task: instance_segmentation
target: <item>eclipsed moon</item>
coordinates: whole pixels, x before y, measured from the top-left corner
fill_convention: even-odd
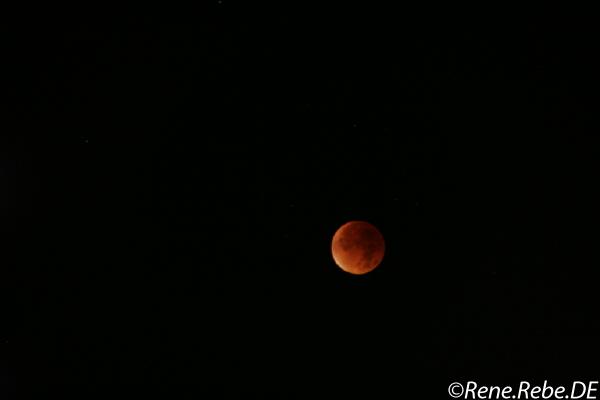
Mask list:
[[[343,270],[349,273],[359,275],[365,274],[376,268],[382,261],[385,251],[385,243],[382,235],[376,227],[369,223],[364,221],[350,221],[339,228],[334,235],[331,246],[333,258],[336,264]]]

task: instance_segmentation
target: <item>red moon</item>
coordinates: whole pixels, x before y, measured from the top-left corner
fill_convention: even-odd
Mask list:
[[[360,275],[368,273],[377,267],[382,261],[385,251],[385,243],[382,235],[377,228],[368,222],[360,221],[351,221],[341,226],[336,232],[333,238],[331,248],[333,257],[336,264],[343,270],[351,274]]]

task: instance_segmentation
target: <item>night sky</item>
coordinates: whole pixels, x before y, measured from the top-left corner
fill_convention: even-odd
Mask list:
[[[449,382],[472,380],[495,385],[542,379],[566,382],[598,376],[598,302],[599,178],[597,23],[593,18],[545,12],[507,19],[434,17],[428,14],[381,12],[370,17],[305,17],[282,10],[255,19],[225,0],[201,9],[173,11],[149,10],[103,16],[83,12],[76,18],[63,17],[16,28],[19,71],[29,77],[20,89],[28,104],[15,110],[21,124],[1,141],[3,244],[17,250],[15,284],[20,319],[13,339],[1,345],[16,357],[2,372],[4,388],[43,395],[70,392],[159,394],[165,398],[345,399],[446,398]],[[386,240],[386,256],[379,267],[365,276],[353,276],[336,267],[331,256],[331,239],[338,227],[349,220],[367,220],[379,228]]]

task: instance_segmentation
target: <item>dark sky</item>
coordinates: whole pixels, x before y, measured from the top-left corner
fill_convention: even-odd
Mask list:
[[[27,81],[20,90],[29,99],[15,135],[5,138],[1,154],[3,242],[18,250],[17,299],[25,320],[17,330],[16,373],[1,372],[25,390],[43,394],[106,389],[195,398],[394,398],[409,397],[446,398],[449,382],[469,379],[498,385],[528,379],[582,380],[597,372],[598,340],[597,278],[598,258],[598,85],[594,20],[544,12],[492,22],[491,18],[436,18],[423,14],[381,12],[371,17],[303,18],[287,11],[253,19],[226,1],[201,10],[147,11],[108,17],[85,12],[76,19],[63,17],[13,31]],[[342,223],[357,219],[370,221],[383,232],[388,250],[381,266],[366,276],[350,276],[336,267],[329,252],[332,235]]]

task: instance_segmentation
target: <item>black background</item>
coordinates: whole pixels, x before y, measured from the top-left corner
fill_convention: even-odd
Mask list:
[[[15,28],[18,69],[29,77],[19,90],[28,100],[15,135],[6,138],[2,156],[4,243],[18,250],[18,306],[24,310],[14,373],[3,373],[22,390],[42,394],[71,391],[153,394],[197,398],[399,398],[403,396],[446,398],[449,382],[471,380],[494,385],[549,379],[558,384],[595,377],[598,342],[597,275],[598,208],[597,67],[594,20],[590,17],[543,11],[492,20],[494,13],[458,18],[406,10],[351,17],[303,17],[297,11],[266,10],[259,20],[227,1],[201,9],[125,11],[108,16],[88,11]],[[349,276],[334,265],[330,253],[331,236],[342,223],[357,219],[371,221],[386,237],[386,256],[380,267],[366,276]]]

